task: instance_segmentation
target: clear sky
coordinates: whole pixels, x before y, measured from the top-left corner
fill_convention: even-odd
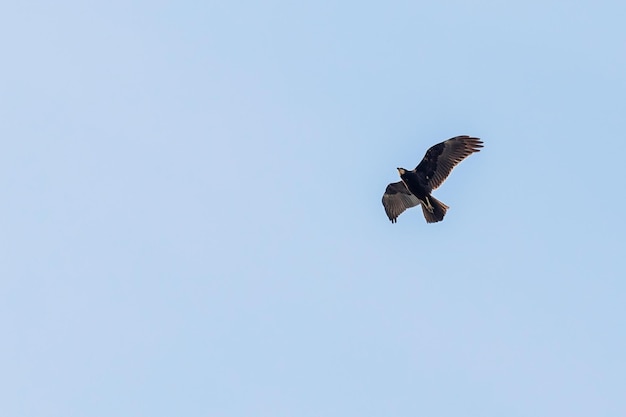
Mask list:
[[[410,417],[626,416],[626,281],[624,155],[626,151],[626,7],[623,1],[424,2],[296,1],[26,1],[0,5],[1,82],[0,223],[0,415],[15,417],[174,417]],[[391,225],[380,202],[386,184],[399,180],[396,167],[414,168],[430,145],[461,133],[483,138],[486,148],[461,163],[434,196],[451,207],[443,223],[426,224],[419,208],[407,211]]]

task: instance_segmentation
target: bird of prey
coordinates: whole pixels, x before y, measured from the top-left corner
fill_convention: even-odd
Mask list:
[[[431,192],[442,184],[455,166],[471,154],[480,151],[484,144],[479,138],[467,136],[457,136],[437,144],[428,149],[424,157],[417,167],[410,171],[403,168],[397,168],[400,175],[401,181],[388,185],[382,198],[382,203],[388,216],[392,223],[397,222],[397,217],[407,209],[421,204],[426,222],[431,223],[442,221],[449,207],[432,196]]]

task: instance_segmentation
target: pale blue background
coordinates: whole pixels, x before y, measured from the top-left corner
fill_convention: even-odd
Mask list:
[[[625,223],[626,7],[623,1],[426,2],[164,1],[6,1],[0,8],[1,77],[0,106],[1,255],[0,264],[0,415],[5,416],[192,416],[240,417],[457,416],[626,416],[626,276]],[[409,210],[392,226],[379,202],[386,184],[397,180],[396,166],[414,168],[430,145],[462,133],[483,138],[486,148],[461,164],[435,195],[451,207],[443,223],[427,225],[419,209]]]

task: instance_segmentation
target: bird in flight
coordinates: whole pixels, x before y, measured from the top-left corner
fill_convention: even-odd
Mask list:
[[[399,215],[407,209],[421,204],[424,216],[428,224],[442,221],[449,207],[432,196],[431,192],[442,184],[455,166],[474,152],[479,152],[483,146],[483,142],[479,138],[467,136],[457,136],[437,144],[428,149],[424,157],[415,169],[409,171],[403,168],[397,168],[401,181],[388,185],[382,198],[382,203],[388,216],[392,223],[396,222]]]

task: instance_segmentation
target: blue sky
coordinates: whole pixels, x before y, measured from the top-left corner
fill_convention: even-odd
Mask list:
[[[0,154],[1,207],[0,324],[4,337],[1,346],[0,408],[6,416],[342,416],[626,416],[624,205],[624,112],[626,104],[626,6],[619,1],[573,2],[278,2],[113,1],[109,2],[10,2],[0,7],[2,150]],[[451,207],[443,223],[426,224],[419,209],[409,210],[391,225],[379,201],[387,183],[397,181],[396,166],[415,167],[429,146],[460,133],[482,137],[486,147],[459,165],[435,196]]]

